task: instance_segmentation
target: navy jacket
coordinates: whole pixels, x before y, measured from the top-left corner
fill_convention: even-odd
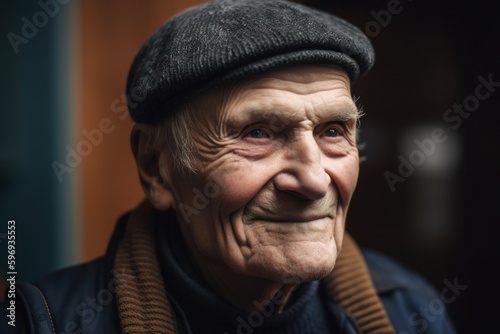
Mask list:
[[[101,333],[109,334],[120,333],[112,271],[116,249],[123,234],[128,213],[119,220],[105,255],[93,261],[58,271],[34,283],[18,283],[16,287],[16,327],[8,325],[7,311],[8,299],[1,305],[0,312],[2,319],[0,323],[0,333],[52,334]],[[452,301],[460,292],[459,282],[448,282],[450,286],[438,294],[432,286],[419,275],[381,254],[370,250],[362,250],[376,288],[394,326],[397,334],[454,334],[455,330],[445,310],[446,304]],[[361,333],[350,315],[331,302],[324,302],[330,322],[335,324],[335,333],[352,334]],[[179,333],[194,333],[185,315],[191,310],[183,309],[181,303],[176,303],[174,297],[173,306]]]

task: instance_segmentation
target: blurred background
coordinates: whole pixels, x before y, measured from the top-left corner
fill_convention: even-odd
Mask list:
[[[500,11],[493,1],[442,1],[406,0],[362,1],[304,0],[299,2],[339,15],[354,23],[370,37],[377,53],[374,69],[352,88],[366,114],[361,121],[360,147],[363,158],[359,182],[348,216],[347,228],[360,245],[382,251],[424,275],[441,292],[446,286],[446,280],[468,286],[452,303],[446,304],[460,333],[483,333],[496,328],[497,302],[500,296],[493,269],[500,264],[497,238],[498,210],[494,203],[497,199],[498,144],[500,101],[500,83]],[[92,259],[103,254],[117,218],[126,211],[134,208],[143,198],[129,146],[129,133],[133,124],[127,113],[124,91],[128,68],[138,48],[161,23],[182,10],[203,1],[187,0],[149,1],[117,0],[50,0],[30,1],[1,1],[0,14],[1,39],[0,48],[0,225],[1,271],[6,272],[7,220],[16,220],[16,253],[18,280],[34,280],[57,269]]]

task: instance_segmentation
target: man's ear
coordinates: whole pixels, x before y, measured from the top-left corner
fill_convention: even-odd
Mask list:
[[[163,163],[166,159],[162,159],[162,155],[167,153],[158,151],[154,144],[152,137],[154,132],[154,127],[146,124],[136,124],[132,129],[130,138],[132,151],[135,158],[137,168],[141,184],[147,198],[154,207],[158,210],[166,210],[175,205],[173,193],[171,189],[170,171],[165,169],[169,168]]]

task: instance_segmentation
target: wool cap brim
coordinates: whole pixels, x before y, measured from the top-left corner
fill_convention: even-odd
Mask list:
[[[130,115],[135,122],[146,123],[155,123],[175,112],[180,105],[209,89],[236,82],[253,75],[277,68],[297,64],[331,64],[340,66],[346,70],[352,82],[356,81],[372,67],[374,60],[373,48],[367,36],[355,26],[338,17],[292,2],[280,0],[215,0],[182,12],[166,22],[145,42],[135,57],[130,69],[127,81],[127,98]]]

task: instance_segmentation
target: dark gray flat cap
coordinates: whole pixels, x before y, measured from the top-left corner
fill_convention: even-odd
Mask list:
[[[129,72],[127,83],[127,94],[129,111],[134,122],[155,123],[174,112],[183,102],[212,88],[242,80],[252,75],[287,65],[319,63],[339,65],[347,71],[353,83],[372,67],[374,60],[374,52],[370,42],[363,32],[353,25],[335,16],[292,2],[280,0],[216,0],[187,10],[167,21],[147,40],[136,55]]]

